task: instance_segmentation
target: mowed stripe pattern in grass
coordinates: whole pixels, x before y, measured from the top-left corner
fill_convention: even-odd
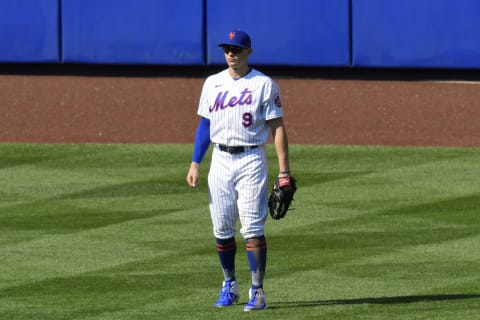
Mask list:
[[[249,275],[242,239],[238,237],[237,273],[242,292],[241,305],[226,309],[212,308],[221,283],[221,271],[217,261],[209,217],[206,180],[209,156],[202,166],[200,187],[192,190],[186,186],[185,177],[192,149],[192,145],[29,145],[5,144],[0,147],[0,319],[201,319],[248,318],[241,309],[247,298]],[[480,149],[305,146],[293,145],[291,149],[292,169],[300,185],[292,211],[281,221],[267,221],[267,234],[269,250],[266,289],[269,309],[258,316],[263,319],[476,319],[480,311],[480,252],[478,245],[480,238],[480,191],[478,186]],[[273,149],[269,146],[270,178],[276,171],[276,161]]]

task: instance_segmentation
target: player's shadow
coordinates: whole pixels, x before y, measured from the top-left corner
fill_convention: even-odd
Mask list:
[[[476,299],[480,299],[480,294],[444,294],[442,295],[416,295],[408,296],[386,297],[367,298],[349,299],[324,300],[312,301],[282,302],[270,303],[268,307],[270,309],[277,309],[290,308],[323,306],[336,305],[351,305],[374,304],[384,305],[393,304],[403,304],[420,302],[453,300]]]

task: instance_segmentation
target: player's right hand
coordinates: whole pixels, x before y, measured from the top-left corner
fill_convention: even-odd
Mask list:
[[[195,162],[192,162],[189,169],[186,179],[188,185],[193,188],[198,186],[199,180],[199,164]]]

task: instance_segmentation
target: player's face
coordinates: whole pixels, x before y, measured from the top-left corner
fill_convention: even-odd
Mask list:
[[[229,67],[234,68],[239,68],[248,65],[248,57],[251,53],[251,49],[244,48],[233,46],[226,46],[224,47],[223,48],[224,52],[226,61]]]

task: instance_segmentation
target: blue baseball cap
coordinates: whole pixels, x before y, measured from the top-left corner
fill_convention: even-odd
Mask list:
[[[245,48],[251,48],[251,40],[249,35],[244,31],[238,29],[236,30],[231,31],[227,34],[226,41],[223,42],[219,44],[220,47],[227,46],[233,46]]]

